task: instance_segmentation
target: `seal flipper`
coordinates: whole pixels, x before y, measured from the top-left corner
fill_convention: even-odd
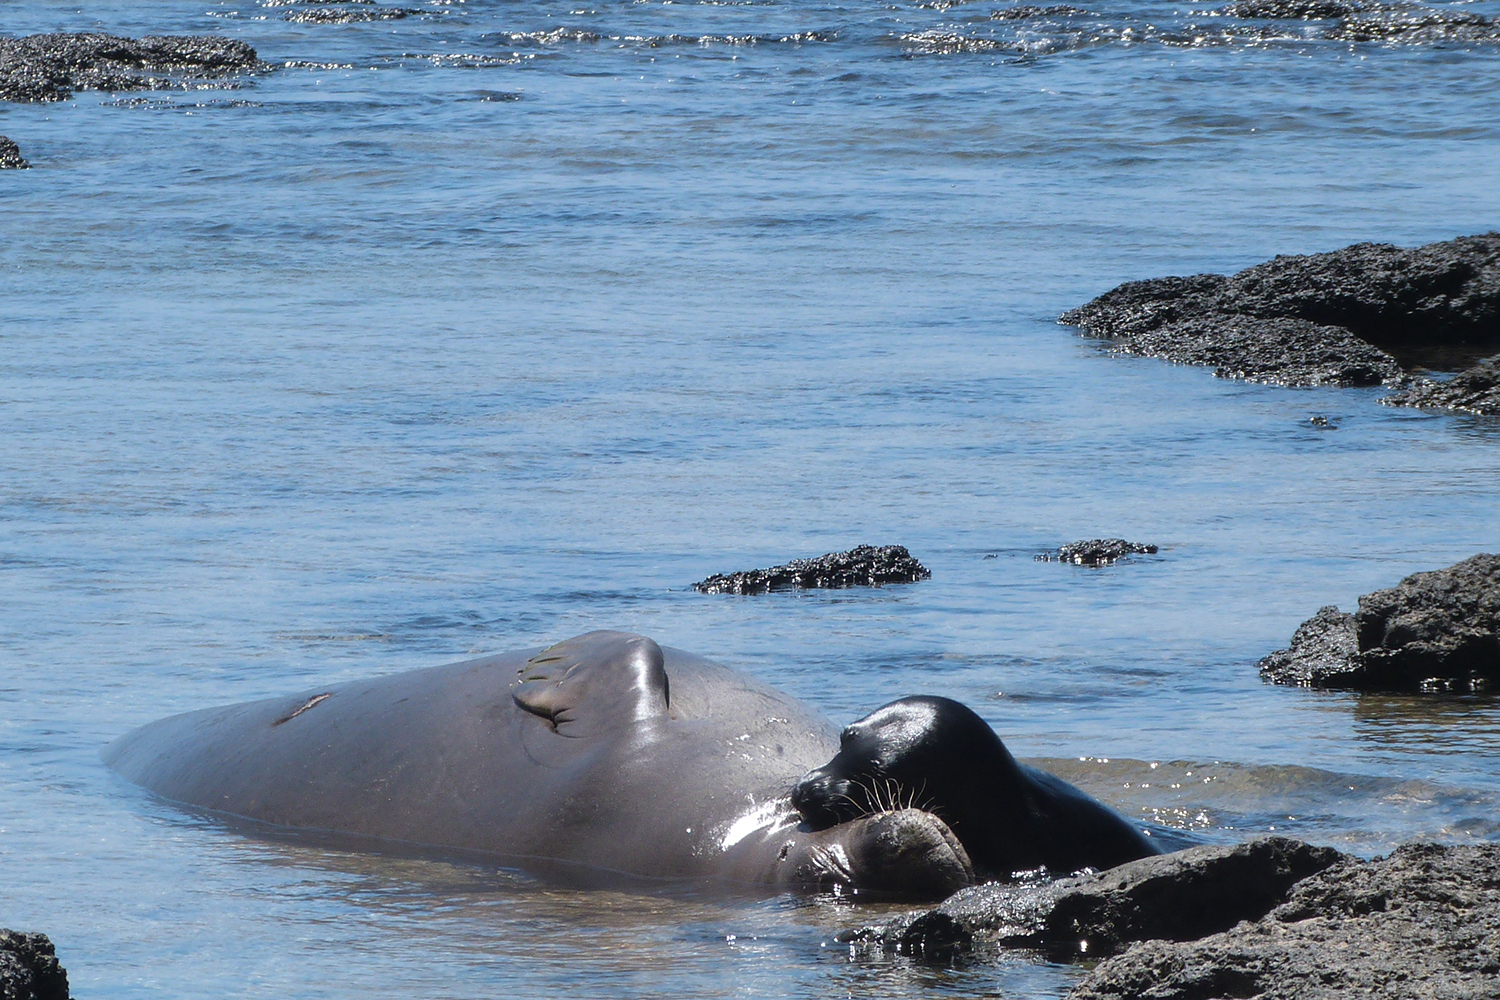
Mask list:
[[[595,631],[560,642],[533,656],[518,672],[518,679],[511,690],[514,701],[521,708],[546,720],[556,733],[570,737],[587,737],[667,716],[670,699],[662,649],[653,640],[637,634],[608,631]]]

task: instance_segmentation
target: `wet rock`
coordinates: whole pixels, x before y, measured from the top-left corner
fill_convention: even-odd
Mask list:
[[[1100,963],[1070,994],[1070,1000],[1149,997],[1153,1000],[1197,1000],[1214,997],[1255,997],[1264,1000],[1316,1000],[1353,997],[1412,998],[1476,998],[1496,996],[1500,973],[1500,845],[1447,846],[1408,843],[1380,861],[1366,862],[1346,858],[1298,883],[1283,904],[1261,919],[1191,942],[1149,941]]]
[[[18,145],[6,136],[0,135],[0,169],[20,169],[29,168],[29,164],[22,156]]]
[[[1067,5],[1055,5],[1044,7],[1024,5],[994,11],[988,16],[993,20],[1025,20],[1044,17],[1065,17],[1089,15],[1090,11]]]
[[[1316,20],[1341,18],[1362,11],[1369,5],[1358,0],[1240,0],[1223,9],[1222,14],[1243,19],[1275,19]]]
[[[1061,316],[1060,322],[1081,327],[1085,335],[1111,340],[1117,351],[1215,367],[1217,375],[1292,386],[1397,384],[1408,380],[1403,363],[1438,368],[1500,348],[1500,233],[1495,232],[1409,249],[1368,242],[1325,254],[1279,257],[1229,276],[1209,274],[1128,282]]]
[[[1123,539],[1094,539],[1066,544],[1057,549],[1055,553],[1041,553],[1034,558],[1038,561],[1056,561],[1091,566],[1110,565],[1127,555],[1136,554],[1155,554],[1159,550],[1157,545],[1130,542]]]
[[[1483,360],[1448,380],[1440,381],[1424,378],[1416,381],[1403,390],[1383,398],[1381,402],[1389,405],[1457,410],[1484,415],[1500,415],[1500,355]]]
[[[411,16],[427,14],[432,12],[413,8],[383,7],[363,4],[355,6],[321,6],[287,12],[283,16],[284,20],[299,23],[330,24],[342,24],[403,19]]]
[[[1410,4],[1406,5],[1376,5],[1347,17],[1338,25],[1323,32],[1322,37],[1336,41],[1365,42],[1375,41],[1404,44],[1416,44],[1440,42],[1500,42],[1500,23],[1479,14]]]
[[[1284,901],[1295,883],[1340,861],[1339,852],[1272,835],[1234,846],[1207,846],[1141,859],[1098,874],[1090,873],[1054,881],[991,883],[962,890],[931,910],[915,912],[843,935],[858,950],[900,953],[929,961],[948,962],[962,956],[1004,948],[1036,949],[1061,959],[1112,954],[1131,942],[1155,938],[1190,940],[1228,929],[1240,921],[1258,919]]]
[[[69,1000],[69,990],[66,972],[56,958],[54,946],[45,934],[18,932],[0,928],[0,996],[8,1000]]]
[[[196,78],[217,78],[262,67],[253,48],[246,43],[219,36],[148,36],[137,40],[98,33],[59,33],[0,39],[0,99],[27,102],[61,101],[81,89],[112,91],[179,88]],[[163,77],[151,73],[171,74]]]
[[[931,573],[902,546],[896,545],[879,547],[862,545],[845,552],[829,553],[814,559],[800,559],[775,567],[712,576],[693,585],[696,590],[706,593],[758,594],[774,590],[871,586],[927,580]]]
[[[1259,662],[1262,676],[1276,683],[1320,687],[1412,692],[1481,691],[1500,683],[1500,555],[1480,554],[1446,569],[1411,574],[1394,587],[1360,597],[1358,613],[1351,615],[1329,606],[1297,629],[1289,649],[1276,652]]]

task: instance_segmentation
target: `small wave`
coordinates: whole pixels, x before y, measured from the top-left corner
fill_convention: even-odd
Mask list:
[[[498,55],[463,53],[422,54],[404,54],[402,59],[412,59],[426,61],[437,67],[450,68],[481,68],[513,65],[526,61],[528,57],[518,54]]]
[[[837,30],[812,30],[784,35],[703,35],[699,36],[674,34],[661,36],[611,36],[611,40],[633,45],[655,48],[679,45],[707,47],[712,46],[750,46],[783,44],[798,45],[806,43],[830,42],[835,40],[838,34]]]
[[[960,53],[999,52],[1022,52],[1020,44],[1014,41],[1003,41],[991,38],[970,36],[948,31],[929,30],[899,36],[899,40],[909,53],[923,55],[942,55]]]
[[[601,41],[601,36],[594,32],[581,29],[561,27],[550,30],[527,32],[502,32],[483,35],[485,39],[502,39],[513,45],[551,45],[563,42],[591,43]]]

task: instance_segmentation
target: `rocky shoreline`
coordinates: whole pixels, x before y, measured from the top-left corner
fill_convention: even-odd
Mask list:
[[[149,36],[133,39],[100,33],[52,33],[13,38],[0,38],[0,100],[23,102],[49,102],[66,100],[79,90],[119,91],[181,89],[208,86],[226,87],[230,76],[266,68],[249,44],[221,36]]]
[[[53,944],[45,934],[18,932],[0,928],[0,996],[8,1000],[68,1000],[70,994],[66,971],[58,961]]]
[[[1365,242],[1325,254],[1282,256],[1231,275],[1205,274],[1128,282],[1061,316],[1059,322],[1079,327],[1086,336],[1108,340],[1117,352],[1214,367],[1217,376],[1294,387],[1387,385],[1399,390],[1382,401],[1393,405],[1449,408],[1484,414],[1500,413],[1500,389],[1496,388],[1500,352],[1500,231],[1407,249]],[[1451,371],[1466,367],[1452,380],[1434,380],[1417,370]]]
[[[1139,997],[1167,1000],[1205,1000],[1222,997],[1307,998],[1362,996],[1403,997],[1492,997],[1500,969],[1500,844],[1450,846],[1419,842],[1402,845],[1386,857],[1367,861],[1274,835],[1233,846],[1198,847],[1052,882],[994,883],[962,890],[941,904],[843,935],[856,954],[900,954],[918,962],[946,964],[992,958],[1007,948],[1026,949],[1057,961],[1102,959],[1070,992],[1070,1000]]]

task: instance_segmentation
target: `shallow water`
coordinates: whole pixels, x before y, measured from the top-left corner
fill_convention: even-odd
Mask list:
[[[908,692],[951,695],[974,705],[1012,745],[1131,814],[1216,842],[1271,828],[1369,855],[1410,837],[1500,838],[1500,703],[1488,698],[1364,698],[1264,686],[1253,666],[1317,609],[1500,545],[1500,423],[1379,407],[1379,390],[1290,390],[1216,380],[1206,371],[1111,355],[1053,318],[1126,278],[1220,270],[1369,239],[1409,245],[1500,227],[1500,45],[1332,43],[1311,23],[1234,22],[1201,5],[1086,4],[1091,14],[995,20],[1006,4],[491,2],[433,4],[402,20],[340,25],[284,21],[297,5],[13,1],[0,14],[3,32],[223,33],[248,40],[274,68],[227,89],[79,96],[61,105],[0,105],[0,124],[35,167],[0,174],[0,769],[0,924],[51,933],[79,997],[979,995],[1058,997],[1078,971],[1017,958],[963,971],[853,961],[832,935],[869,914],[829,900],[739,898],[647,886],[592,893],[481,864],[383,857],[255,837],[153,801],[102,768],[99,747],[134,726],[169,713],[550,641],[596,627],[631,628],[762,676],[844,721]],[[912,587],[741,598],[695,594],[694,579],[865,543],[905,543],[934,573]],[[1159,543],[1160,553],[1101,570],[1034,562],[1036,552],[1100,534]]]

